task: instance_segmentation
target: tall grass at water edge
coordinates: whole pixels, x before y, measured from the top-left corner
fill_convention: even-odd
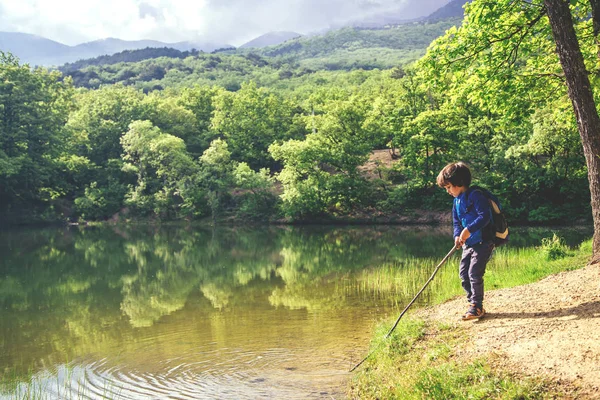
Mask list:
[[[94,385],[90,386],[84,369],[67,364],[60,366],[54,371],[46,371],[35,374],[32,372],[28,381],[23,382],[22,378],[15,377],[11,378],[9,373],[5,374],[0,382],[0,399],[21,400],[51,400],[55,399],[66,400],[80,400],[94,398],[117,400],[121,398],[121,388],[109,380],[105,380],[99,385]]]
[[[518,248],[502,247],[495,249],[491,259],[486,268],[485,279],[486,291],[532,283],[552,274],[581,267],[587,262],[591,253],[591,240],[586,241],[573,250],[567,248],[557,236],[536,247]],[[407,303],[414,296],[430,277],[435,267],[443,259],[442,254],[439,259],[433,258],[410,258],[385,264],[379,267],[362,271],[356,279],[359,291],[382,297],[393,296]],[[438,304],[463,293],[458,274],[461,250],[459,249],[441,268],[422,296],[420,304]]]

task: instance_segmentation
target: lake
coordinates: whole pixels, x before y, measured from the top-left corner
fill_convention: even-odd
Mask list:
[[[27,398],[50,399],[277,399],[344,398],[350,375],[348,371],[366,355],[375,326],[383,320],[391,324],[452,246],[451,229],[389,226],[357,227],[321,226],[205,229],[191,226],[106,226],[98,227],[38,228],[15,229],[0,231],[0,399]],[[551,236],[556,229],[513,229],[510,247],[539,245],[541,238]],[[559,232],[572,246],[591,236],[591,229],[563,230]],[[432,293],[425,291],[419,304],[426,304]],[[387,271],[402,271],[402,279],[394,278]]]

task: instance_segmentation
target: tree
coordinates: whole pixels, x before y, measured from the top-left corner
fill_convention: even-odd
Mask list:
[[[594,98],[588,74],[573,23],[569,1],[561,0],[544,0],[554,39],[556,43],[556,48],[565,76],[569,96],[571,100],[576,117],[587,165],[594,225],[594,235],[593,244],[594,262],[600,262],[600,120]],[[591,0],[592,10],[597,11],[596,2]],[[597,34],[597,28],[595,24],[593,33]],[[594,18],[596,25],[598,19]]]
[[[136,120],[142,120],[147,119],[148,105],[143,102],[144,94],[134,89],[117,85],[93,91],[84,92],[77,97],[78,109],[70,115],[67,127],[73,136],[85,138],[85,148],[81,150],[82,155],[86,156],[97,165],[105,166],[109,159],[119,159],[123,151],[120,141],[121,136],[128,131],[129,124]]]
[[[9,216],[8,211],[12,209],[16,214],[26,210],[29,217],[44,209],[65,194],[68,189],[67,179],[61,173],[62,163],[57,161],[65,152],[68,142],[63,128],[72,105],[73,91],[70,79],[62,81],[59,73],[40,69],[32,69],[27,65],[20,65],[19,60],[11,55],[0,51],[0,213]]]
[[[258,171],[253,171],[247,164],[242,162],[237,165],[233,172],[233,180],[236,187],[241,189],[241,193],[237,195],[238,212],[238,216],[249,219],[260,220],[265,220],[273,210],[273,207],[276,202],[276,197],[273,191],[274,177],[271,176],[268,169],[264,168]]]
[[[458,137],[461,124],[457,121],[459,116],[455,110],[443,109],[439,110],[430,110],[422,112],[405,126],[402,132],[404,138],[401,142],[401,154],[404,164],[413,170],[416,179],[421,178],[424,186],[431,185],[435,180],[435,175],[442,167],[453,159],[456,153],[450,150],[459,142]]]
[[[567,0],[520,1],[512,0],[476,0],[466,7],[465,20],[460,28],[454,28],[434,43],[423,63],[430,71],[437,70],[438,83],[446,79],[446,85],[472,102],[505,115],[505,119],[531,118],[536,109],[555,102],[567,94],[574,109],[587,166],[594,228],[594,259],[599,260],[600,253],[600,120],[594,99],[594,91],[589,79],[589,74],[586,62],[592,65],[598,63],[598,50],[597,35],[600,30],[597,1]]]
[[[306,116],[307,128],[314,124],[314,133],[308,134],[304,140],[290,140],[282,144],[274,143],[268,148],[274,159],[282,162],[284,167],[278,177],[283,185],[284,192],[281,196],[284,214],[292,218],[317,216],[328,213],[349,212],[356,206],[366,201],[368,197],[367,183],[357,168],[366,161],[373,147],[374,137],[373,133],[364,127],[366,118],[372,107],[359,96],[351,95],[348,99],[348,94],[338,90],[334,90],[324,96],[333,96],[336,100],[312,99],[319,111],[317,116]]]
[[[126,163],[124,169],[137,173],[137,184],[130,192],[128,196],[128,202],[139,209],[147,212],[151,210],[158,214],[166,214],[172,211],[176,211],[183,202],[187,194],[187,181],[197,173],[197,166],[187,152],[183,140],[172,135],[162,132],[149,121],[133,121],[130,126],[128,132],[120,139],[124,152],[123,158]]]
[[[215,139],[200,158],[201,172],[201,181],[208,191],[208,203],[211,209],[213,225],[216,224],[217,216],[223,205],[223,201],[226,190],[231,186],[232,177],[232,173],[234,166],[231,160],[231,154],[228,149],[228,144],[224,141],[220,139]]]
[[[402,142],[398,139],[406,123],[417,116],[421,112],[426,110],[426,99],[422,83],[417,80],[413,69],[406,70],[397,68],[391,72],[390,76],[382,82],[381,88],[373,102],[373,106],[365,122],[365,127],[377,133],[381,138],[381,143],[377,143],[377,147],[386,146],[390,148],[392,154],[396,155],[396,149]]]
[[[192,155],[198,157],[203,151],[199,144],[199,134],[195,116],[193,112],[180,104],[180,97],[175,95],[168,90],[161,92],[152,92],[145,97],[143,102],[147,105],[148,113],[147,118],[157,127],[163,131],[182,139],[185,142],[187,150]]]
[[[185,88],[182,92],[178,99],[178,105],[182,106],[186,109],[192,112],[196,120],[196,135],[185,142],[188,146],[188,151],[195,156],[200,154],[207,149],[214,138],[214,134],[210,129],[212,115],[214,111],[214,104],[215,98],[223,89],[197,85],[192,88]]]
[[[233,159],[247,163],[254,169],[274,166],[273,161],[267,150],[270,144],[276,141],[286,139],[288,132],[292,127],[293,108],[289,102],[263,88],[258,88],[255,83],[243,84],[241,89],[237,93],[222,92],[216,97],[212,123],[212,129],[223,137],[227,143]]]

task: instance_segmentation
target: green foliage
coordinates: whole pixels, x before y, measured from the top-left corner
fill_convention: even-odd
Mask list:
[[[592,247],[593,243],[591,239],[585,241],[580,244],[578,250],[583,253],[586,254],[591,254],[593,253],[593,249]]]
[[[113,159],[119,159],[123,151],[120,142],[120,137],[127,131],[129,126],[133,121],[147,119],[148,108],[144,103],[144,95],[134,89],[121,86],[111,86],[95,91],[80,92],[77,97],[77,108],[70,116],[66,127],[78,141],[78,151],[97,165],[106,165],[107,161]]]
[[[207,202],[211,210],[213,223],[214,224],[218,215],[222,210],[224,206],[224,201],[227,197],[226,190],[230,187],[233,174],[234,165],[231,159],[231,155],[226,142],[220,139],[215,139],[210,146],[203,154],[200,158],[200,172],[201,180],[207,191]]]
[[[190,56],[194,56],[199,54],[197,50],[187,51],[180,51],[176,49],[164,47],[162,48],[149,48],[132,50],[125,50],[121,52],[110,55],[105,55],[97,57],[91,59],[81,60],[71,63],[67,63],[58,68],[63,74],[73,76],[74,80],[76,79],[73,73],[86,67],[94,65],[110,65],[125,62],[136,62],[144,60],[162,57],[183,59]]]
[[[18,220],[27,210],[35,218],[75,218],[106,219],[128,206],[133,215],[166,219],[232,215],[262,221],[282,215],[290,220],[361,215],[368,213],[405,213],[412,209],[448,209],[450,199],[433,184],[438,171],[449,161],[464,160],[471,166],[475,180],[501,197],[510,220],[543,224],[568,222],[591,215],[586,167],[575,118],[563,84],[549,26],[539,7],[527,2],[476,0],[466,6],[465,24],[457,20],[403,24],[379,30],[346,28],[320,36],[304,37],[259,50],[224,50],[214,54],[182,54],[147,49],[65,66],[76,83],[92,89],[73,90],[71,80],[53,72],[21,66],[12,56],[3,54],[0,63],[0,194],[4,200],[0,210],[1,220]],[[588,5],[583,3],[572,10],[589,71],[595,71],[597,58]],[[365,164],[372,150],[390,148],[395,164],[379,175]],[[419,56],[428,44],[446,30],[415,65],[402,64]],[[597,76],[591,73],[593,89],[600,95]]]
[[[216,97],[211,129],[225,138],[231,152],[231,156],[237,160],[248,163],[252,168],[274,168],[274,163],[267,150],[272,143],[287,139],[292,125],[293,109],[292,104],[279,96],[263,88],[258,88],[255,83],[243,84],[241,88],[237,93],[222,92]]]
[[[554,233],[552,238],[542,238],[541,249],[544,253],[547,260],[549,261],[556,260],[564,258],[568,255],[568,248],[564,243],[563,239],[555,234]]]
[[[137,176],[137,182],[127,195],[127,203],[145,213],[152,211],[156,214],[166,217],[176,217],[178,210],[188,194],[189,181],[198,173],[198,167],[186,151],[183,140],[172,135],[163,133],[149,121],[134,121],[130,126],[128,132],[120,139],[124,150],[124,170],[135,172]]]
[[[77,212],[83,219],[101,219],[106,216],[107,202],[104,196],[104,191],[98,188],[97,182],[92,182],[89,186],[85,188],[84,195],[83,197],[79,197],[74,200],[74,204]]]
[[[73,90],[70,80],[61,80],[60,74],[42,69],[31,70],[27,65],[20,65],[17,59],[0,51],[0,196],[2,200],[0,207],[0,214],[9,220],[20,213],[34,214],[38,212],[43,213],[43,208],[50,206],[71,189],[68,176],[62,176],[60,172],[64,164],[56,161],[61,157],[68,157],[68,139],[63,130],[67,115],[72,107]],[[57,218],[55,213],[45,214],[49,218]]]
[[[215,137],[215,133],[211,129],[211,122],[215,106],[215,101],[222,89],[206,87],[197,85],[191,88],[185,88],[177,98],[177,104],[192,112],[195,119],[195,125],[194,123],[195,132],[191,135],[185,138],[188,151],[196,157],[209,147],[210,143]]]
[[[380,55],[382,49],[407,50],[422,49],[427,47],[431,41],[438,37],[451,26],[461,23],[459,19],[447,19],[439,22],[419,22],[402,24],[384,29],[344,28],[337,30],[331,31],[322,36],[308,37],[302,37],[287,41],[282,44],[265,48],[261,52],[266,56],[280,56],[293,57],[297,59],[317,59],[321,57],[334,58],[330,56],[340,50],[350,54],[354,51],[369,49],[377,49]],[[381,64],[376,65],[379,69],[394,66],[385,63],[385,55]]]
[[[276,143],[270,146],[269,150],[275,160],[281,161],[284,167],[277,177],[283,185],[282,203],[283,213],[288,217],[294,219],[331,213],[348,212],[358,205],[366,201],[370,190],[369,185],[358,172],[358,167],[366,161],[372,145],[373,134],[364,127],[365,116],[368,110],[368,105],[361,102],[358,97],[353,96],[345,100],[332,100],[320,106],[324,110],[315,116],[311,115],[305,117],[308,126],[313,125],[316,132],[306,136],[305,141],[291,140],[281,144]],[[327,96],[341,97],[342,92],[332,91]]]
[[[263,221],[267,220],[274,214],[274,210],[277,200],[274,190],[274,179],[270,174],[268,169],[264,168],[256,172],[251,169],[247,164],[242,162],[238,164],[233,173],[233,180],[236,188],[239,188],[240,192],[237,197],[238,209],[237,214],[239,218],[256,221]]]
[[[319,70],[336,71],[387,69],[416,60],[423,55],[429,43],[450,27],[460,23],[459,19],[451,18],[439,21],[407,23],[382,29],[345,28],[329,32],[322,36],[305,37],[288,41],[280,45],[262,49],[223,51],[213,54],[179,52],[173,49],[146,49],[122,52],[111,56],[104,56],[65,65],[59,69],[71,76],[76,86],[96,89],[104,85],[120,84],[133,86],[146,92],[171,87],[184,88],[199,84],[209,86],[219,86],[231,91],[238,91],[244,82],[253,81],[262,86],[281,86],[281,80],[302,80]]]

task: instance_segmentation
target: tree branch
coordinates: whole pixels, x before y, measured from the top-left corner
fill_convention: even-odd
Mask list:
[[[509,56],[507,59],[511,58],[516,61],[519,47],[523,40],[539,20],[546,15],[546,10],[544,6],[540,6],[539,13],[536,17],[527,23],[519,26],[512,32],[502,37],[496,38],[492,40],[487,40],[487,42],[473,52],[462,57],[457,58],[449,62],[448,65],[461,61],[471,59],[487,50],[494,44],[510,40],[517,35],[522,32],[516,47],[511,51]],[[527,2],[528,6],[533,4]],[[514,64],[514,61],[509,64]]]

